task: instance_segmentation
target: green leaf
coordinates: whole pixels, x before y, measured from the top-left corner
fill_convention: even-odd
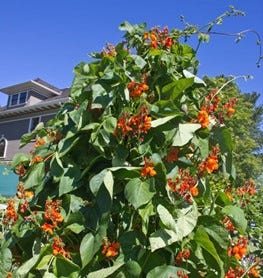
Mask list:
[[[144,234],[147,234],[148,232],[149,217],[155,214],[154,209],[154,207],[152,203],[148,203],[147,205],[143,206],[138,209],[138,214],[141,216],[142,220],[142,230]]]
[[[114,182],[112,172],[108,170],[105,175],[103,181],[105,186],[108,191],[111,198],[112,200],[113,198],[113,188]]]
[[[77,143],[79,139],[80,138],[76,137],[74,133],[70,132],[69,131],[67,137],[63,138],[59,143],[58,145],[58,149],[60,156],[61,157],[68,153]]]
[[[67,232],[69,230],[76,234],[78,234],[84,230],[85,228],[85,226],[81,224],[77,223],[73,223],[73,224],[68,225],[64,228]]]
[[[9,248],[1,248],[0,251],[0,276],[2,277],[6,277],[6,272],[7,272],[11,269],[12,263],[12,254]]]
[[[176,80],[166,85],[162,88],[162,95],[161,93],[162,99],[177,100],[184,92],[187,88],[191,87],[194,83],[194,78],[181,78],[183,79]]]
[[[76,166],[72,166],[68,168],[66,168],[64,169],[64,173],[61,178],[60,180],[59,187],[59,196],[61,196],[74,190],[81,186],[81,182],[79,180],[81,176],[81,174],[80,169]]]
[[[78,278],[79,276],[80,267],[70,260],[59,254],[59,255],[55,257],[53,263],[52,263],[54,274],[58,277]]]
[[[16,273],[16,277],[18,278],[22,278],[27,277],[27,276],[29,272],[38,261],[40,256],[41,255],[38,255],[34,256],[25,262],[17,269]]]
[[[151,187],[149,183],[142,181],[138,178],[134,178],[136,179],[131,179],[125,187],[124,193],[127,200],[133,205],[135,209],[137,209],[141,206],[147,203],[151,200],[155,193],[153,189]]]
[[[175,146],[183,146],[189,142],[193,137],[196,130],[197,130],[202,126],[199,124],[179,124],[178,129],[174,138],[172,145]]]
[[[112,133],[113,133],[116,128],[117,124],[117,119],[113,117],[109,116],[111,117],[108,117],[104,120],[103,125],[104,128],[107,132]]]
[[[126,276],[125,277],[133,278],[137,278],[140,277],[141,271],[142,271],[141,266],[137,263],[139,262],[134,261],[130,260],[132,261],[128,261],[124,266],[124,270],[123,270]]]
[[[226,206],[222,209],[222,213],[231,218],[234,222],[236,226],[241,228],[243,233],[244,232],[245,232],[247,228],[247,221],[245,217],[244,211],[240,208],[235,206],[229,205],[227,206]]]
[[[25,163],[29,163],[30,161],[30,156],[28,154],[22,153],[16,153],[13,158],[11,166],[12,170],[13,169],[17,166]]]
[[[135,64],[141,69],[146,65],[146,62],[141,56],[137,55],[131,55],[134,60]]]
[[[92,177],[89,183],[90,184],[90,188],[93,194],[96,196],[104,180],[105,174],[106,176],[107,170],[105,169],[103,170],[99,173]]]
[[[106,268],[101,269],[97,271],[92,272],[87,275],[87,278],[104,278],[108,277],[112,274],[116,272],[119,268],[123,266],[124,263],[121,263],[117,264],[113,266]]]
[[[40,162],[32,165],[24,183],[25,190],[33,187],[37,185],[40,185],[42,181],[45,176],[45,164],[44,162]]]
[[[227,153],[232,151],[233,147],[233,145],[230,131],[227,127],[223,126],[224,127],[219,127],[215,128],[214,135],[214,139],[219,143],[220,151],[223,153]]]
[[[176,220],[175,222],[174,218],[166,208],[160,204],[157,207],[157,211],[159,215],[160,219],[163,224],[167,229],[172,230],[175,232],[177,231],[176,226]]]
[[[198,84],[202,84],[202,85],[206,86],[206,83],[201,79],[190,72],[186,70],[183,70],[183,73],[186,78],[194,78],[194,83]]]
[[[164,124],[168,122],[172,119],[176,117],[178,115],[171,115],[173,116],[169,116],[162,118],[157,119],[152,121],[151,123],[151,127],[153,127],[154,128]]]
[[[181,240],[181,239],[177,233],[171,230],[165,229],[161,229],[163,230],[157,230],[156,232],[152,233],[149,239],[151,250],[153,252],[158,249],[163,248],[172,244],[177,241]]]
[[[210,239],[204,227],[203,226],[199,226],[196,231],[194,237],[194,239],[196,242],[198,244],[205,250],[214,258],[218,265],[221,273],[222,274],[218,277],[223,277],[224,272],[223,267],[223,263],[221,260],[213,243]]]
[[[59,156],[58,152],[55,152],[55,154],[52,158],[50,164],[50,170],[53,175],[53,176],[58,177],[62,176],[62,175],[64,172],[64,170],[62,162],[59,157]]]
[[[160,265],[162,266],[158,266],[153,269],[147,274],[146,278],[167,278],[171,277],[176,278],[178,277],[177,272],[179,271],[184,273],[185,274],[189,273],[187,270],[182,268],[169,265]]]
[[[48,264],[52,258],[53,256],[52,254],[48,254],[48,255],[43,256],[43,258],[41,258],[40,262],[37,264],[35,268],[39,270],[43,269],[47,269],[48,268]]]
[[[81,242],[80,247],[80,253],[82,264],[82,268],[83,268],[90,262],[94,255],[94,238],[93,234],[89,233],[85,235]]]

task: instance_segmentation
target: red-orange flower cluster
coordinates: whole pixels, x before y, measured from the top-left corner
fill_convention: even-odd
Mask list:
[[[223,221],[222,221],[225,227],[228,231],[234,231],[235,229],[235,227],[232,222],[228,217],[224,217]]]
[[[101,252],[104,255],[109,259],[111,259],[117,256],[119,252],[120,247],[120,243],[116,242],[115,241],[111,242],[107,240],[104,243],[103,248]]]
[[[238,266],[237,265],[235,269],[234,269],[231,267],[230,267],[228,272],[225,274],[224,278],[241,278],[242,276],[245,272],[245,271],[242,267]]]
[[[199,166],[200,175],[201,174],[205,173],[203,172],[212,173],[214,171],[218,170],[219,167],[218,162],[218,155],[219,149],[217,147],[213,147],[212,150],[212,152]]]
[[[34,156],[31,161],[31,165],[32,164],[38,163],[43,161],[43,158],[41,156],[37,155],[38,156]]]
[[[152,161],[146,158],[144,158],[144,162],[145,162],[144,166],[141,171],[140,175],[143,177],[148,177],[148,176],[152,177],[156,175],[157,174],[155,170],[154,165]]]
[[[240,237],[237,242],[232,246],[228,248],[228,256],[234,256],[237,260],[241,260],[247,253],[247,248],[248,240],[246,238],[242,237]]]
[[[253,180],[247,180],[244,185],[245,186],[240,187],[236,189],[236,194],[238,195],[242,195],[240,196],[248,194],[249,195],[253,195],[255,194],[257,189],[255,184]]]
[[[44,139],[40,137],[38,137],[37,136],[36,141],[34,145],[35,148],[38,148],[40,146],[46,145],[44,144],[46,143]]]
[[[152,48],[161,48],[165,47],[166,49],[170,49],[173,44],[174,44],[173,40],[169,35],[169,31],[167,27],[163,28],[163,30],[158,29],[160,28],[155,27],[149,32],[144,33],[144,40],[150,40],[150,44]]]
[[[183,263],[181,262],[187,261],[190,256],[190,254],[191,254],[189,249],[185,249],[181,251],[177,254],[175,261],[176,259],[176,264],[179,265]]]
[[[140,140],[143,140],[143,135],[146,134],[151,127],[151,117],[148,116],[148,110],[146,107],[142,107],[138,115],[134,116],[130,116],[130,113],[124,113],[122,117],[118,120],[117,125],[117,127],[114,133],[116,136],[120,135],[123,139],[127,136],[134,137],[139,137]]]
[[[5,212],[4,218],[3,219],[3,223],[6,224],[12,224],[17,221],[18,217],[18,215],[16,211],[15,204],[15,199],[9,199],[7,202],[7,206]]]
[[[180,169],[179,172],[174,181],[171,178],[167,179],[167,183],[169,190],[177,194],[189,202],[191,202],[191,196],[195,197],[199,195],[198,189],[196,186],[197,182],[197,179],[191,176],[189,172],[185,171],[184,169]]]
[[[24,166],[22,165],[18,165],[15,169],[15,173],[18,175],[22,177],[23,176],[26,174],[26,170]]]
[[[180,278],[189,278],[189,276],[183,271],[177,271],[177,277]]]
[[[66,251],[65,251],[64,247],[65,245],[60,237],[58,237],[58,236],[54,238],[53,241],[52,247],[53,251],[53,255],[58,256],[56,255],[60,254],[65,257],[69,259],[70,259],[70,253]]]
[[[141,96],[143,92],[147,91],[149,89],[148,85],[144,82],[141,83],[132,81],[133,82],[128,83],[127,87],[129,91],[130,95],[130,97],[139,97]]]
[[[106,47],[106,49],[103,49],[101,53],[101,54],[103,57],[107,56],[111,57],[116,56],[117,53],[116,52],[115,46],[111,44],[107,44]]]
[[[260,277],[260,273],[259,273],[258,269],[257,269],[254,267],[252,267],[249,272],[249,276],[250,274],[251,276],[256,278]]]
[[[47,200],[45,206],[44,218],[46,222],[41,226],[41,227],[43,231],[52,235],[54,233],[54,229],[57,227],[58,223],[64,222],[63,221],[63,217],[60,212],[61,209],[60,200],[53,201],[51,200]]]
[[[235,110],[234,108],[236,104],[238,99],[236,98],[231,98],[226,104],[225,102],[224,109],[226,110],[226,114],[227,118],[230,118],[231,117],[234,112],[235,114]]]
[[[177,147],[171,147],[168,152],[168,154],[166,158],[166,159],[168,163],[172,163],[178,160],[178,158],[179,148]]]
[[[202,128],[206,128],[208,127],[210,122],[208,113],[206,112],[208,111],[203,110],[199,111],[199,112],[197,116],[197,120],[199,124],[200,123],[202,127]]]

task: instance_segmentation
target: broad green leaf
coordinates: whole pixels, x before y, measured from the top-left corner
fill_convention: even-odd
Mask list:
[[[64,229],[64,230],[69,231],[69,230],[76,234],[78,234],[84,230],[85,228],[85,226],[81,224],[77,223],[72,223],[74,224],[67,225]]]
[[[151,127],[155,128],[156,127],[162,125],[166,123],[172,119],[176,117],[176,115],[172,115],[174,116],[169,116],[162,118],[157,119],[152,121],[151,123]]]
[[[141,56],[137,55],[131,55],[134,60],[135,64],[141,69],[146,65],[146,62]]]
[[[158,266],[153,269],[147,274],[146,278],[165,278],[174,277],[172,278],[183,277],[177,275],[178,271],[179,271],[185,274],[189,273],[187,270],[179,267],[177,267],[170,265],[160,265],[162,266]]]
[[[194,136],[192,142],[193,143],[198,146],[200,150],[201,156],[203,159],[207,158],[209,153],[209,142],[208,138],[204,138],[204,139],[200,137]]]
[[[102,184],[104,180],[105,174],[106,176],[107,170],[105,169],[103,170],[99,173],[92,177],[89,184],[90,184],[90,188],[93,194],[96,196],[98,191],[99,191],[100,187]]]
[[[181,97],[181,96],[186,89],[190,87],[194,84],[194,78],[181,78],[183,79],[176,80],[166,85],[162,88],[162,92],[161,94],[163,99],[175,100]]]
[[[6,272],[7,272],[11,269],[12,263],[12,254],[9,248],[1,248],[0,251],[0,276],[2,277],[6,277]]]
[[[157,207],[157,211],[159,215],[160,219],[163,224],[167,229],[172,230],[175,232],[176,232],[176,220],[175,222],[174,218],[166,208],[160,204]]]
[[[176,210],[177,214],[176,230],[179,237],[182,238],[188,235],[193,231],[197,224],[198,214],[199,214],[198,211],[196,203],[193,203],[193,205],[185,208]]]
[[[80,253],[82,264],[82,268],[83,268],[90,262],[94,255],[94,238],[93,234],[89,233],[85,235],[81,242],[80,247]]]
[[[129,261],[125,264],[123,268],[123,272],[124,272],[126,276],[125,277],[133,278],[137,278],[140,277],[141,271],[142,271],[141,267],[138,263],[138,262],[130,260],[131,261]]]
[[[194,78],[194,83],[201,84],[205,86],[206,86],[206,83],[201,79],[190,72],[186,70],[183,70],[183,73],[186,78]]]
[[[104,128],[107,132],[112,133],[113,133],[116,128],[117,124],[117,119],[111,116],[109,117],[108,117],[104,120],[103,125]]]
[[[69,134],[59,142],[58,147],[58,149],[60,156],[61,157],[68,153],[77,143],[79,139],[79,138],[75,136],[75,134],[69,132]]]
[[[120,267],[122,267],[124,263],[121,263],[117,264],[113,266],[107,268],[103,268],[97,271],[92,272],[87,275],[87,278],[104,278],[108,277],[112,274],[116,272]]]
[[[216,241],[222,248],[226,250],[228,247],[229,243],[229,239],[227,230],[222,226],[214,224],[208,225],[210,226],[205,227],[205,229],[208,235]]]
[[[16,153],[13,158],[11,166],[12,170],[13,169],[17,166],[25,163],[29,163],[30,161],[30,156],[28,154],[22,153]]]
[[[126,186],[125,187],[124,194],[127,199],[134,207],[136,209],[143,205],[147,203],[151,200],[155,193],[153,189],[151,188],[150,184],[144,181],[141,181],[138,177],[134,179],[130,180]]]
[[[38,261],[40,256],[41,255],[37,255],[35,256],[34,256],[30,259],[28,260],[20,266],[16,272],[16,277],[18,278],[22,278],[27,277],[27,276],[29,272]]]
[[[243,233],[244,232],[245,232],[247,228],[247,221],[245,217],[244,211],[240,208],[235,206],[229,205],[227,206],[226,206],[222,209],[222,213],[231,218],[234,222],[236,226],[241,228]]]
[[[220,258],[219,254],[218,254],[216,249],[213,243],[210,239],[204,227],[203,226],[199,226],[196,231],[194,235],[194,239],[196,242],[198,244],[205,250],[214,258],[218,265],[219,269],[221,273],[219,277],[223,277],[224,272],[223,267],[223,263]]]
[[[138,214],[141,216],[142,220],[142,230],[144,234],[147,234],[148,232],[149,217],[153,215],[154,215],[154,207],[152,203],[151,202],[146,205],[139,208],[138,210]]]
[[[72,166],[68,168],[63,169],[65,170],[60,180],[59,187],[59,196],[61,196],[74,190],[81,186],[81,182],[79,180],[81,176],[81,173],[78,167],[74,166],[74,167]]]
[[[52,158],[50,164],[50,170],[53,175],[53,176],[58,177],[62,176],[62,175],[64,172],[64,168],[62,164],[62,162],[59,157],[59,155],[56,151],[55,154]]]
[[[37,185],[40,185],[42,181],[45,176],[45,164],[44,162],[40,162],[40,163],[33,164],[30,169],[30,172],[29,172],[27,177],[24,183],[25,190],[33,187]]]
[[[163,248],[172,244],[177,241],[181,240],[181,239],[177,233],[171,230],[165,229],[161,229],[163,230],[158,230],[152,234],[151,235],[149,238],[149,240],[152,253],[153,252],[158,249]]]
[[[112,200],[113,198],[113,188],[114,182],[112,172],[108,170],[105,175],[103,180],[104,182],[104,184],[109,193],[109,194]]]
[[[202,126],[199,124],[179,124],[177,131],[172,144],[174,146],[183,146],[186,144],[193,138],[195,131],[196,131]]]
[[[227,127],[223,126],[224,127],[219,127],[215,128],[213,139],[219,144],[220,150],[223,153],[227,153],[232,151],[233,147],[233,145],[230,131]]]
[[[52,264],[53,268],[54,274],[58,277],[78,278],[79,276],[80,267],[77,265],[72,261],[59,254],[59,255],[55,257]]]
[[[39,270],[42,269],[47,269],[49,263],[53,256],[52,254],[48,254],[48,255],[43,256],[40,261],[35,267],[35,268]]]

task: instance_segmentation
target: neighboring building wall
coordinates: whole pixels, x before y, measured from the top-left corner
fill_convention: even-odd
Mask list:
[[[6,139],[8,143],[7,146],[6,157],[4,158],[0,158],[0,161],[11,161],[14,155],[19,152],[23,152],[28,153],[32,150],[34,145],[34,141],[31,142],[22,148],[20,149],[19,147],[20,143],[20,139],[23,134],[28,133],[29,126],[31,117],[38,117],[39,115],[41,118],[41,122],[45,123],[54,117],[55,111],[51,114],[51,111],[49,111],[50,114],[45,115],[41,115],[38,113],[36,113],[28,115],[29,117],[22,119],[16,119],[5,121],[0,121],[0,137],[3,135]]]

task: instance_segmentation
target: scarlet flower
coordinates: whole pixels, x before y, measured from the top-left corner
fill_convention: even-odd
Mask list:
[[[235,229],[235,227],[232,222],[228,217],[226,217],[223,219],[223,223],[225,227],[228,231],[234,231]]]
[[[65,245],[60,237],[59,238],[58,236],[54,238],[52,247],[53,249],[53,255],[56,256],[59,254],[60,254],[65,257],[69,259],[70,259],[70,253],[66,251],[65,251],[64,247]]]
[[[167,180],[167,184],[170,191],[177,194],[180,197],[191,203],[192,202],[191,198],[191,194],[194,198],[195,197],[199,194],[198,189],[196,186],[197,180],[196,178],[191,176],[189,172],[183,169],[180,169],[178,174],[173,181],[170,177]]]
[[[145,164],[141,171],[140,175],[143,177],[148,177],[148,176],[152,177],[156,175],[157,174],[155,170],[154,165],[152,161],[146,158],[144,160]]]
[[[38,163],[44,160],[43,159],[41,156],[37,155],[38,156],[34,156],[31,162],[31,164],[32,164]]]
[[[218,153],[218,149],[215,147],[214,147],[211,154],[203,161],[199,167],[199,169],[201,173],[205,171],[208,173],[212,173],[214,171],[218,170],[219,167],[218,162],[218,156],[217,158]]]
[[[247,253],[247,246],[248,242],[246,238],[242,237],[240,237],[237,242],[237,243],[232,246],[228,248],[228,256],[234,256],[237,260],[241,260]]]
[[[144,82],[140,83],[132,81],[133,82],[128,83],[127,87],[129,91],[130,95],[130,97],[139,97],[141,96],[143,92],[147,91],[149,89],[148,85]]]
[[[180,278],[189,278],[189,276],[183,271],[177,271],[177,277]]]
[[[177,161],[178,159],[179,148],[175,147],[171,147],[168,153],[167,158],[167,162],[170,163]]]
[[[245,272],[245,271],[242,267],[238,266],[237,265],[235,269],[234,270],[231,266],[228,271],[225,275],[224,278],[238,278],[242,277],[242,276]]]
[[[257,277],[255,278],[260,277],[260,274],[258,270],[254,267],[252,267],[249,273],[251,275],[253,276],[251,277]]]
[[[189,249],[185,249],[181,251],[177,254],[175,261],[176,259],[176,264],[179,265],[184,261],[187,261],[190,256],[190,251]]]
[[[41,227],[41,229],[46,233],[50,233],[48,234],[53,235],[54,231],[52,230],[56,227],[54,225],[46,223],[44,223]]]
[[[112,258],[117,256],[119,252],[120,247],[120,243],[113,241],[114,242],[106,241],[104,244],[103,248],[101,252],[104,255],[109,259],[113,259]]]
[[[24,176],[26,173],[25,167],[22,165],[20,165],[15,168],[15,173],[20,176]]]
[[[34,147],[37,148],[40,146],[45,145],[45,143],[46,143],[44,139],[40,137],[37,137]]]
[[[200,110],[202,111],[199,111],[197,118],[198,122],[201,124],[202,128],[207,128],[210,122],[208,113],[204,110]]]
[[[3,220],[11,221],[11,225],[12,224],[17,221],[18,217],[18,215],[16,211],[15,204],[15,200],[13,199],[9,199],[7,202],[7,206],[5,212],[4,218],[6,218]]]

